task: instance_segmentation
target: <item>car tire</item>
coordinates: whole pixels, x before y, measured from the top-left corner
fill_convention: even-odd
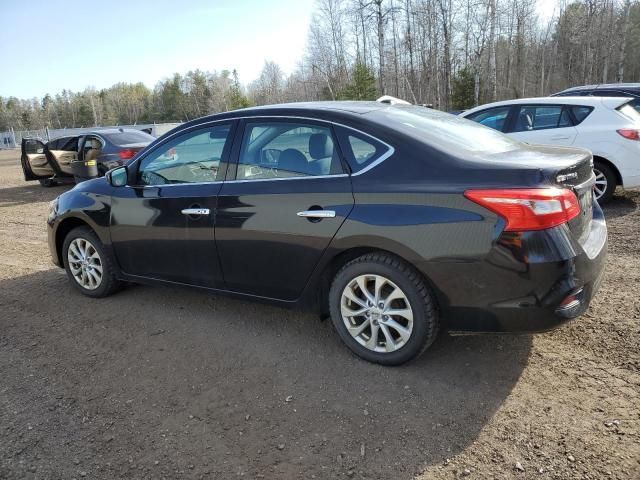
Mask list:
[[[84,295],[96,298],[106,297],[120,289],[121,283],[117,278],[113,260],[95,233],[88,227],[79,227],[70,231],[64,239],[62,251],[62,258],[67,275],[73,286]]]
[[[56,181],[50,178],[42,178],[38,180],[40,184],[40,185],[46,188],[52,187],[56,185],[57,183]]]
[[[439,328],[439,321],[434,298],[420,273],[401,259],[385,253],[370,253],[355,259],[347,264],[336,274],[329,291],[329,303],[332,322],[341,339],[358,356],[371,362],[386,365],[400,365],[416,358],[424,352],[436,339]],[[378,304],[371,307],[372,302]],[[367,293],[362,290],[363,285]],[[365,309],[369,311],[361,314]]]
[[[609,201],[613,195],[617,185],[617,181],[616,176],[612,168],[606,164],[596,161],[593,168],[596,176],[596,181],[597,183],[594,191],[597,200],[599,204],[603,204]],[[604,191],[598,197],[598,192],[597,187],[604,187]],[[606,182],[606,185],[602,185],[602,181]]]

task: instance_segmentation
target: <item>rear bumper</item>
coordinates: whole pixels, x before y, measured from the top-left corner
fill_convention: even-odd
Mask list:
[[[467,265],[464,272],[459,267],[451,266],[448,273],[467,277],[460,283],[467,285],[467,292],[453,294],[440,290],[441,303],[444,325],[449,331],[472,332],[534,332],[552,329],[584,313],[598,290],[603,277],[607,251],[607,228],[600,206],[594,205],[594,216],[588,237],[580,243],[573,238],[566,225],[543,231],[508,234],[502,234],[489,255],[480,264]]]

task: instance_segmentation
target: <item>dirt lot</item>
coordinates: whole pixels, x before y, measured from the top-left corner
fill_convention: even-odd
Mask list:
[[[184,290],[134,286],[106,300],[89,300],[71,289],[63,272],[50,264],[46,243],[45,220],[48,202],[68,187],[45,188],[23,181],[15,153],[0,152],[0,478],[310,478],[435,479],[444,478],[640,478],[640,193],[618,196],[606,210],[611,235],[606,281],[586,316],[564,328],[538,336],[490,336],[442,337],[421,360],[401,368],[384,368],[360,361],[343,348],[329,324],[307,314]]]

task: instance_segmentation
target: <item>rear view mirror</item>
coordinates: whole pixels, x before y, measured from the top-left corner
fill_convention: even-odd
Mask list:
[[[126,185],[128,180],[128,170],[127,166],[121,166],[111,170],[106,173],[106,177],[108,182],[111,186],[117,187],[121,187]]]

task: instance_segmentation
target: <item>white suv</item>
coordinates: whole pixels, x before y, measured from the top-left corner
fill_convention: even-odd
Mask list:
[[[545,144],[581,147],[592,151],[594,159],[594,171],[596,175],[595,195],[599,202],[606,202],[612,195],[617,185],[627,188],[640,186],[640,113],[629,103],[634,99],[617,97],[584,97],[550,97],[519,99],[488,104],[465,111],[461,116],[498,130],[521,141],[533,144]]]

